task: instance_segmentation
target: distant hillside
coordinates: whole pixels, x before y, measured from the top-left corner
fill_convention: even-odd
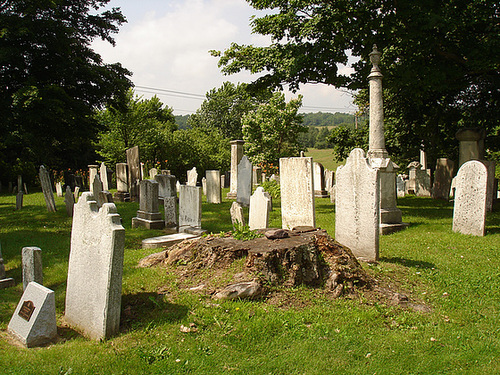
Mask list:
[[[304,119],[303,124],[307,126],[320,127],[328,126],[332,127],[341,125],[348,126],[353,126],[355,122],[355,116],[350,114],[344,113],[330,113],[317,112],[313,113],[303,113]]]

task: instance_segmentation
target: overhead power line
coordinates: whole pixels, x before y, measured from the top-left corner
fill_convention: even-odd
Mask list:
[[[178,91],[151,87],[138,85],[134,87],[140,91],[145,91],[151,93],[156,93],[164,95],[183,97],[185,97],[193,99],[202,99],[202,100],[206,99],[205,95],[189,93],[187,92]]]

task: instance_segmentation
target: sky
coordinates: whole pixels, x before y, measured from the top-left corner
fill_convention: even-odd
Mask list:
[[[156,94],[163,103],[174,109],[174,115],[184,115],[193,113],[198,109],[205,98],[205,94],[212,89],[221,87],[223,82],[228,81],[235,83],[250,82],[256,78],[247,72],[226,76],[219,70],[217,58],[210,55],[209,50],[225,51],[232,42],[262,46],[269,44],[270,38],[257,34],[252,34],[250,20],[252,15],[264,15],[262,11],[255,10],[244,0],[111,0],[107,7],[120,7],[128,22],[120,27],[119,33],[114,35],[116,46],[100,41],[94,41],[92,46],[101,56],[106,64],[118,62],[133,73],[131,79],[135,86],[135,93],[148,99]],[[307,84],[294,94],[285,89],[286,100],[303,95],[303,106],[300,112],[338,112],[353,113],[356,109],[352,102],[352,96],[348,93],[323,84]],[[347,66],[340,69],[353,70]]]

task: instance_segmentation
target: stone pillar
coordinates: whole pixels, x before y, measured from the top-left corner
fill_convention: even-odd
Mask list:
[[[230,142],[231,146],[231,160],[230,183],[230,190],[225,198],[232,199],[236,199],[237,195],[237,183],[238,169],[238,165],[240,161],[243,156],[243,148],[244,140],[234,140]]]
[[[391,161],[385,147],[383,106],[382,83],[383,76],[380,70],[379,66],[381,54],[375,45],[370,55],[370,60],[373,65],[369,76],[370,104],[369,133],[369,149],[367,155],[370,161],[371,167],[379,170],[379,182],[378,186],[380,190],[379,194],[380,200],[380,234],[388,234],[405,228],[408,224],[402,223],[402,214],[396,205],[397,188],[396,187],[396,171],[399,167]]]
[[[456,136],[457,140],[460,142],[459,147],[459,168],[466,162],[472,160],[480,160],[484,159],[484,148],[485,130],[480,128],[464,128],[457,131]]]

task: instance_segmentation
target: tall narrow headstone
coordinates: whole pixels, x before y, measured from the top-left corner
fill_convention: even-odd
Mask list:
[[[249,227],[251,230],[268,228],[269,222],[270,203],[270,198],[269,194],[264,191],[263,187],[259,186],[252,195],[250,199],[249,218]]]
[[[79,186],[75,186],[74,193],[73,191],[74,200],[75,204],[78,200],[80,192],[80,188]]]
[[[252,177],[253,169],[252,165],[250,161],[245,154],[241,159],[238,165],[237,176],[237,202],[243,206],[248,207],[250,203],[250,198],[252,191]]]
[[[207,202],[210,203],[219,204],[222,202],[221,189],[221,176],[219,170],[206,170],[206,186],[207,184],[206,190]]]
[[[30,282],[26,288],[19,303],[16,308],[8,326],[8,332],[26,347],[30,348],[40,346],[48,343],[54,340],[57,336],[57,329],[55,305],[55,296],[53,291],[35,282]]]
[[[396,178],[397,196],[398,197],[404,197],[406,193],[406,182],[401,174],[398,174]]]
[[[410,163],[408,167],[409,171],[409,192],[414,194],[417,196],[431,196],[431,183],[430,176],[428,173],[428,171],[423,169],[421,164],[417,161]]]
[[[298,226],[310,226],[315,227],[315,205],[314,194],[313,171],[313,161],[311,157],[294,157],[290,158],[280,158],[280,179],[281,201],[282,225],[283,229],[292,229]]]
[[[233,230],[237,228],[238,224],[239,226],[243,226],[245,225],[245,221],[244,217],[243,208],[241,204],[237,202],[233,202],[231,207],[230,210],[231,219],[233,227]]]
[[[117,191],[114,195],[114,198],[116,201],[125,202],[130,200],[130,197],[128,185],[128,168],[126,163],[116,163],[116,177]]]
[[[165,197],[163,198],[164,202],[165,224],[165,228],[177,228],[178,221],[177,220],[177,197],[173,197],[169,196],[171,197]]]
[[[75,198],[71,190],[71,187],[69,186],[66,187],[65,200],[64,198],[66,209],[67,215],[71,217],[73,216],[73,207],[75,203]]]
[[[433,198],[440,199],[449,200],[449,194],[454,173],[454,164],[455,164],[452,160],[445,158],[439,158],[436,162],[436,167],[434,177],[434,181],[432,193]]]
[[[89,171],[89,183],[90,189],[92,189],[92,184],[95,178],[95,176],[99,174],[99,166],[97,165],[88,165]],[[89,190],[91,191],[93,190]]]
[[[136,146],[126,150],[127,161],[128,171],[128,186],[130,195],[130,199],[137,200],[139,196],[139,182],[141,179],[141,169],[139,155],[139,148],[140,147]]]
[[[355,256],[362,259],[372,261],[378,260],[379,248],[379,193],[378,184],[379,178],[377,169],[372,168],[362,149],[356,148],[350,153],[345,165],[337,168],[336,177],[335,229],[335,239],[340,243],[350,248]]]
[[[23,206],[23,200],[24,194],[22,190],[21,190],[17,193],[16,198],[16,210],[21,210]]]
[[[256,185],[257,185],[261,184],[262,180],[262,168],[257,166],[253,166],[253,176],[252,178],[254,187]]]
[[[195,166],[192,169],[187,172],[187,185],[190,186],[196,186],[197,184],[198,174]]]
[[[99,210],[91,192],[84,192],[75,207],[72,227],[65,310],[65,319],[72,326],[76,327],[89,337],[98,340],[111,337],[119,331],[125,232],[115,205],[107,203]]]
[[[184,232],[189,231],[192,229],[201,229],[202,196],[201,188],[196,186],[180,185],[179,188],[179,232]]]
[[[43,278],[42,255],[42,250],[37,247],[24,247],[22,250],[22,266],[23,286],[23,290],[25,290],[30,282],[35,282],[43,286]]]
[[[237,199],[237,183],[238,169],[238,165],[240,161],[243,156],[243,150],[244,140],[234,140],[230,142],[231,146],[231,162],[230,179],[229,184],[230,182],[230,190],[227,195],[227,199]]]
[[[132,218],[132,227],[135,228],[141,226],[150,229],[164,229],[164,221],[160,212],[159,211],[159,198],[158,194],[159,188],[159,184],[154,180],[142,180],[140,183],[140,206],[137,212],[137,217]]]
[[[57,197],[63,197],[63,186],[62,182],[57,182],[55,185],[56,189],[56,193]]]
[[[325,169],[325,190],[329,193],[334,186],[335,182],[335,176],[334,171],[331,171],[327,169]]]
[[[102,190],[110,191],[109,190],[110,186],[109,182],[110,180],[107,167],[106,166],[103,161],[100,166],[99,172],[102,185]]]
[[[99,194],[103,191],[102,187],[102,183],[98,174],[96,174],[93,181],[92,182],[90,191],[92,192],[95,199],[99,208],[102,207],[103,203],[102,198]]]
[[[453,231],[456,232],[478,236],[484,236],[485,232],[486,212],[487,192],[488,172],[487,168],[482,162],[473,160],[465,163],[461,166],[455,178],[456,187],[454,204],[453,221]]]
[[[49,173],[43,165],[40,165],[39,176],[47,208],[48,212],[56,212],[55,200]]]
[[[177,197],[176,183],[177,181],[175,176],[173,175],[159,174],[155,176],[155,181],[157,181],[159,185],[159,197],[163,198],[168,197]]]
[[[496,165],[495,161],[487,161],[483,160],[482,162],[486,167],[488,171],[487,191],[487,195],[486,210],[490,213],[493,209],[493,202],[497,196],[497,188],[495,188],[495,170],[496,172],[495,165]]]
[[[203,195],[207,196],[207,190],[206,177],[203,177],[202,180],[202,191]]]
[[[314,161],[313,166],[314,170],[313,171],[314,175],[314,179],[315,197],[322,198],[326,198],[328,197],[328,193],[325,188],[325,181],[324,168],[322,164]]]

